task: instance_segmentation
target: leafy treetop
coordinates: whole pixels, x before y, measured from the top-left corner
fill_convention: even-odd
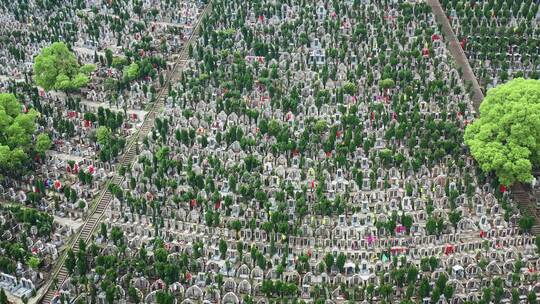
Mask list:
[[[21,105],[13,94],[5,93],[0,93],[0,171],[5,172],[10,172],[20,166],[27,157],[27,153],[32,149],[32,140],[35,129],[35,119],[37,115],[36,111],[32,109],[25,113],[23,113]],[[40,148],[49,148],[46,145]],[[44,140],[42,136],[42,141]]]
[[[91,64],[80,66],[75,55],[68,48],[63,42],[56,42],[51,45],[42,49],[41,53],[35,58],[33,70],[34,70],[34,78],[37,84],[42,87],[47,91],[51,89],[65,91],[71,91],[87,85],[89,81],[88,75],[95,70],[95,66]]]
[[[531,173],[532,167],[540,165],[540,81],[517,78],[505,84],[500,85],[488,91],[486,96],[480,107],[480,117],[467,127],[464,136],[465,142],[469,147],[473,156],[479,163],[484,172],[494,171],[502,184],[510,185],[516,182],[530,182],[533,178]]]

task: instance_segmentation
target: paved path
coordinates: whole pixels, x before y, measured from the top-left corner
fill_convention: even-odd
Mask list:
[[[84,223],[81,219],[78,219],[76,220],[64,217],[60,217],[56,215],[54,215],[54,221],[55,221],[60,224],[60,225],[69,227],[74,231],[78,230]]]
[[[128,143],[122,158],[117,167],[127,166],[131,166],[136,159],[137,146],[147,135],[154,126],[154,122],[157,115],[163,111],[168,90],[168,84],[172,82],[176,82],[179,78],[185,62],[188,57],[188,50],[187,46],[195,41],[203,18],[211,8],[211,3],[209,3],[199,17],[196,27],[179,55],[178,59],[172,68],[151,109],[145,117],[144,121],[137,133],[133,134]],[[102,220],[109,205],[113,198],[113,194],[108,189],[110,184],[122,185],[123,177],[115,173],[110,180],[105,184],[102,191],[98,194],[97,201],[92,207],[86,220],[79,231],[67,247],[77,253],[79,241],[82,240],[88,243]],[[52,284],[55,279],[58,283],[58,288],[69,277],[69,273],[64,265],[67,249],[58,260],[56,266],[52,271],[48,281],[35,298],[31,299],[31,303],[38,303],[49,304],[53,299],[58,289]]]
[[[484,97],[484,95],[482,91],[466,56],[461,46],[459,41],[454,33],[447,17],[439,1],[437,0],[427,0],[427,2],[431,7],[437,22],[442,25],[442,28],[444,36],[448,42],[448,48],[456,63],[462,69],[464,81],[471,81],[472,83],[473,94],[472,98],[474,107],[477,113],[480,105]]]

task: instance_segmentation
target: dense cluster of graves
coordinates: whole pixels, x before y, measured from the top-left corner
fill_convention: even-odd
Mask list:
[[[0,39],[2,43],[0,50],[0,91],[14,93],[26,110],[33,109],[39,111],[38,132],[48,134],[52,140],[53,148],[44,155],[37,155],[24,171],[4,176],[0,188],[2,200],[23,204],[66,221],[72,229],[79,227],[91,209],[96,195],[116,168],[124,147],[141,125],[160,88],[165,82],[164,75],[173,63],[174,57],[184,45],[203,7],[200,1],[168,1],[156,6],[157,1],[5,1],[0,4]],[[32,62],[41,49],[56,41],[61,41],[68,44],[81,63],[93,63],[97,67],[88,86],[77,92],[46,91],[32,83]],[[17,291],[22,279],[31,281],[32,286],[39,287],[43,284],[44,273],[50,272],[69,234],[51,235],[37,243],[48,255],[42,259],[39,269],[32,270],[26,259],[18,260],[7,255],[5,261],[9,267],[0,269],[6,276],[2,287],[17,298],[34,294],[34,287]],[[15,235],[18,228],[7,232],[0,238],[1,242],[24,242],[23,250],[31,250],[35,245],[26,240],[26,235]],[[97,134],[100,127],[111,130],[111,141],[106,145],[98,143]],[[16,226],[12,217],[4,224]],[[15,262],[16,270],[11,267]]]
[[[1,5],[2,15],[0,21],[3,26],[0,30],[2,42],[6,46],[1,49],[1,74],[16,78],[22,78],[31,70],[33,57],[44,47],[55,41],[64,41],[71,44],[83,61],[95,61],[99,55],[104,56],[107,48],[120,57],[127,51],[145,54],[158,54],[168,57],[177,51],[182,46],[185,36],[189,34],[200,10],[200,4],[196,1],[153,1],[149,0],[137,1],[39,1],[31,0],[23,3],[12,1],[4,1]]]
[[[469,95],[472,88],[463,82],[429,6],[421,1],[363,0],[359,1],[301,0],[213,0],[194,44],[185,44],[206,4],[194,1],[27,1],[25,5],[2,2],[0,61],[1,87],[41,113],[38,125],[52,136],[54,148],[22,178],[7,177],[1,190],[5,198],[69,220],[83,220],[99,190],[115,171],[124,177],[122,184],[109,186],[114,197],[96,234],[89,243],[79,242],[76,253],[68,249],[64,263],[70,278],[52,287],[58,290],[53,303],[270,303],[282,301],[314,303],[466,303],[533,303],[539,295],[539,245],[505,187],[479,169],[462,142],[463,128],[476,117]],[[467,38],[465,48],[478,75],[493,85],[504,80],[492,59],[486,67],[485,57],[502,50],[475,51],[475,47],[504,47],[488,41],[493,28],[521,26],[538,4],[525,0],[513,5],[508,1],[477,1],[473,8],[451,0],[442,2],[460,37],[477,33],[471,14],[487,29],[478,39]],[[32,60],[41,48],[57,40],[69,42],[81,61],[97,64],[90,86],[77,93],[46,92],[29,84]],[[0,278],[0,286],[16,296],[28,296],[56,258],[66,237],[23,225],[17,228],[31,231],[16,238],[45,248],[38,270],[31,268],[28,256],[13,270],[11,259]],[[164,111],[156,118],[154,128],[137,147],[137,159],[131,167],[117,165],[123,148],[141,125],[158,91],[169,85]],[[537,14],[509,44],[522,55],[505,68],[532,77],[536,70]],[[165,77],[181,49],[187,47],[190,59],[182,63],[181,80],[167,85]],[[485,14],[500,2],[511,12],[503,21]],[[98,128],[107,126],[115,143],[105,146],[96,141]],[[0,224],[15,223],[12,216],[0,216]]]
[[[464,1],[444,0],[441,1],[447,12],[453,28],[466,52],[472,67],[482,87],[486,89],[514,78],[523,77],[539,79],[540,75],[540,30],[539,23],[540,19],[539,2],[527,0],[509,1],[504,0],[488,1]]]
[[[36,290],[46,279],[47,274],[57,260],[59,253],[63,248],[66,240],[74,231],[68,226],[62,225],[53,221],[53,217],[47,213],[30,208],[26,208],[19,205],[11,205],[1,204],[0,209],[0,225],[2,232],[0,239],[0,287],[16,297],[28,299],[34,295]]]
[[[520,216],[505,188],[480,171],[461,143],[463,129],[475,114],[458,68],[454,65],[429,7],[424,3],[385,1],[297,1],[214,1],[196,44],[189,47],[190,59],[186,64],[181,81],[170,91],[165,110],[141,146],[138,161],[124,173],[124,183],[114,191],[116,197],[93,245],[100,250],[85,250],[84,261],[96,267],[83,273],[97,279],[89,290],[81,290],[77,266],[70,269],[74,276],[59,289],[64,298],[101,302],[200,303],[270,303],[277,297],[319,303],[386,301],[392,303],[407,299],[428,303],[458,303],[485,301],[533,301],[540,291],[537,269],[540,265],[535,239],[518,226]]]
[[[198,15],[202,4],[198,2],[188,1],[163,4],[161,9],[155,9],[153,1],[129,2],[54,2],[31,1],[25,5],[14,2],[2,2],[2,39],[5,46],[2,50],[1,90],[15,93],[20,101],[40,112],[39,131],[50,133],[54,146],[44,159],[39,159],[28,175],[4,181],[2,191],[7,199],[23,202],[29,200],[41,210],[54,210],[61,216],[79,218],[84,216],[87,208],[102,183],[115,169],[115,164],[128,138],[142,124],[150,103],[156,98],[156,92],[164,82],[163,73],[169,69],[171,55],[182,46]],[[40,49],[57,40],[72,43],[72,47],[81,62],[95,63],[98,68],[93,74],[90,85],[77,93],[48,92],[28,84],[33,59]],[[98,127],[108,127],[112,132],[113,142],[108,146],[100,145],[95,138]],[[122,17],[108,16],[118,11],[122,12]],[[22,195],[12,189],[22,189]]]

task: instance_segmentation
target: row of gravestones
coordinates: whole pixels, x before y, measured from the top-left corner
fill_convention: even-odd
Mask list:
[[[0,287],[8,292],[13,295],[19,298],[25,297],[28,299],[32,294],[35,290],[35,287],[32,281],[25,278],[18,279],[11,275],[0,272]]]
[[[534,55],[538,53],[538,42],[539,42],[537,26],[540,19],[540,10],[537,11],[537,15],[529,22],[527,14],[533,9],[530,8],[524,12],[523,8],[516,12],[512,12],[512,17],[510,23],[504,24],[500,23],[499,19],[505,17],[496,12],[489,18],[483,15],[475,18],[468,18],[463,15],[464,10],[457,11],[450,1],[445,9],[450,12],[452,24],[459,37],[472,65],[476,75],[480,76],[486,89],[503,82],[502,76],[502,72],[508,72],[508,77],[513,79],[513,72],[522,72],[525,77],[531,76],[533,72],[538,72],[540,69],[540,64]],[[490,27],[496,27],[497,32],[503,29],[507,32],[512,29],[516,30],[518,26],[523,24],[525,33],[518,35],[512,35],[512,42],[507,39],[502,39],[500,34],[493,35],[489,33],[480,37],[477,33],[477,27],[472,26],[473,22],[479,23],[483,26]],[[495,39],[499,42],[504,43],[479,43],[482,38]],[[483,9],[488,4],[488,1],[480,1],[475,4]],[[500,0],[496,4],[512,4],[512,1]],[[502,69],[501,65],[503,62],[509,65],[509,69]],[[487,48],[491,52],[487,54],[482,54],[481,50]],[[531,45],[534,47],[528,49],[522,48],[526,45]],[[539,4],[532,2],[533,7]],[[522,6],[527,4],[527,2],[522,2]],[[527,34],[529,30],[533,35]]]

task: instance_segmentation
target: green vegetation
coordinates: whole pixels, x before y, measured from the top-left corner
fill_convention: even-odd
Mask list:
[[[35,123],[38,114],[35,110],[31,109],[24,114],[21,105],[13,94],[5,93],[0,93],[0,174],[5,175],[16,174],[24,163],[28,160],[28,155],[33,151],[42,153],[51,147],[51,142],[49,138],[46,134],[38,135],[34,145],[33,136],[36,128]]]
[[[90,79],[88,75],[95,70],[95,66],[91,64],[80,66],[75,55],[68,48],[64,42],[56,42],[51,45],[42,49],[41,53],[35,58],[34,65],[34,78],[37,84],[42,87],[47,91],[53,89],[69,92],[78,89],[87,85]]]
[[[494,171],[502,184],[511,185],[516,182],[530,182],[532,178],[531,171],[533,167],[540,165],[540,81],[518,78],[490,90],[480,107],[480,117],[467,127],[464,137],[466,143],[470,148],[472,155],[479,163],[484,172]]]
[[[31,226],[35,226],[36,230],[36,236],[44,239],[48,239],[53,231],[53,217],[47,213],[41,212],[31,208],[22,207],[17,205],[2,205],[0,208],[0,215],[12,219],[5,222],[0,228],[3,231],[11,231],[14,237],[9,240],[0,240],[0,252],[4,252],[0,257],[0,271],[10,274],[15,274],[17,261],[32,268],[32,269],[37,270],[41,264],[41,260],[30,253],[28,246],[27,237],[33,235]]]

